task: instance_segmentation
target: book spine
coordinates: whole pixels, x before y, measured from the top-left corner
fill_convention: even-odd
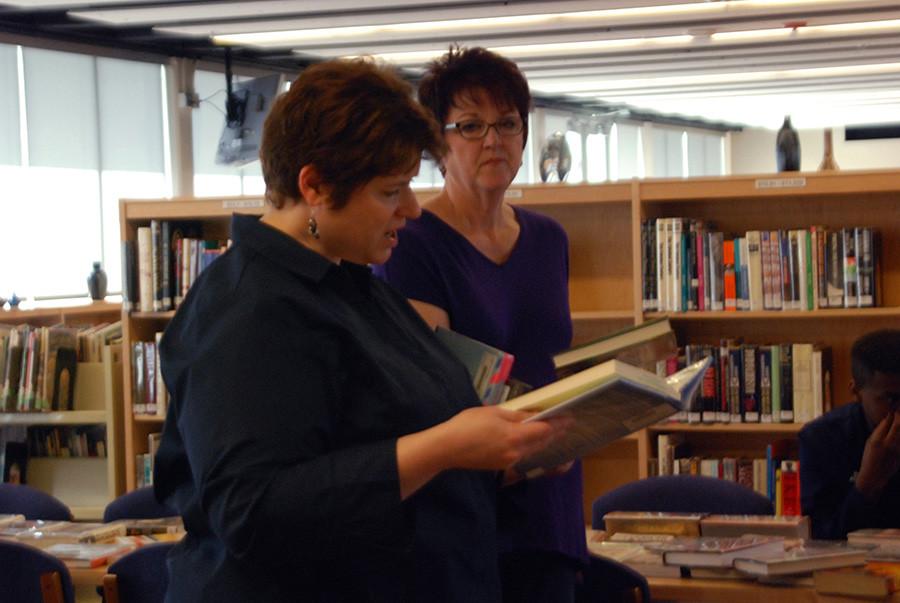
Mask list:
[[[770,235],[770,231],[763,230],[759,232],[760,240],[760,250],[762,274],[763,302],[763,308],[767,310],[771,310],[775,309],[773,299],[773,277],[771,255],[771,249],[769,241]]]
[[[160,243],[159,247],[160,257],[161,305],[162,309],[167,311],[173,309],[172,256],[170,245],[171,237],[171,221],[165,220],[160,222]]]
[[[162,249],[160,221],[155,219],[150,221],[151,237],[151,267],[153,298],[152,305],[153,311],[163,311],[163,303],[162,259]]]
[[[760,403],[760,423],[773,423],[772,392],[772,350],[770,346],[763,345],[758,348],[757,358],[759,379],[758,388]]]
[[[792,276],[792,261],[789,231],[785,230],[779,230],[779,237],[782,280],[782,308],[788,310],[795,309],[794,300],[794,293]]]
[[[792,348],[792,377],[794,422],[803,423],[810,421],[813,413],[812,390],[812,355],[813,345],[806,343],[793,343]]]
[[[829,230],[827,234],[826,243],[826,252],[827,258],[826,262],[827,296],[828,307],[844,307],[843,261],[843,239],[841,230]]]
[[[874,236],[873,229],[868,227],[857,227],[855,231],[858,262],[858,307],[873,307],[875,303],[874,264]]]
[[[760,421],[760,414],[758,384],[757,363],[756,357],[757,353],[756,346],[749,345],[745,345],[741,348],[743,364],[741,373],[742,397],[742,410],[744,422],[751,423],[756,423]]]
[[[763,265],[761,245],[761,231],[753,230],[746,233],[747,246],[748,256],[747,260],[749,285],[749,309],[753,311],[763,310],[764,306],[765,296],[763,286]]]
[[[858,297],[858,281],[855,236],[855,229],[851,227],[842,229],[843,245],[843,272],[844,294],[844,307],[857,307],[859,302]]]
[[[721,311],[725,309],[724,296],[724,266],[723,252],[724,236],[722,232],[708,232],[709,248],[710,278],[709,282],[710,286],[710,309],[713,311]]]
[[[742,350],[740,346],[729,347],[729,357],[728,361],[729,377],[729,383],[728,400],[730,417],[729,420],[732,423],[739,423],[743,421],[742,411],[743,407],[742,375],[743,369],[743,357]]]
[[[152,259],[152,236],[150,227],[139,227],[137,230],[138,252],[139,294],[139,307],[141,312],[149,312],[153,311],[153,301],[154,297],[153,282]]]
[[[779,310],[783,309],[782,289],[782,274],[779,235],[777,230],[769,231],[769,269],[771,273],[771,283],[772,305],[772,310]]]
[[[793,391],[793,369],[792,348],[791,344],[780,344],[780,363],[781,367],[780,376],[780,401],[781,405],[780,418],[780,422],[794,422]]]
[[[815,271],[813,233],[807,230],[803,230],[804,251],[803,255],[806,259],[804,272],[805,278],[806,303],[803,307],[804,310],[814,310],[817,306],[817,301]]]
[[[723,270],[724,292],[724,311],[737,311],[737,296],[735,266],[735,240],[725,240],[723,243]]]
[[[816,271],[815,275],[816,289],[816,299],[818,308],[829,308],[827,286],[827,276],[826,272],[827,260],[826,248],[828,233],[827,227],[819,225],[813,227],[815,246],[814,251],[815,263]]]

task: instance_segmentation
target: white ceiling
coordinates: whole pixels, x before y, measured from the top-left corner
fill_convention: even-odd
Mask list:
[[[451,43],[491,47],[519,62],[535,92],[569,97],[585,104],[621,103],[657,112],[775,128],[788,113],[799,128],[900,121],[900,3],[896,0],[731,0],[727,1],[647,0],[588,1],[584,0],[479,2],[469,1],[405,0],[386,3],[369,0],[148,1],[94,0],[86,3],[49,0],[0,1],[0,13],[4,4],[28,10],[68,10],[67,16],[75,22],[131,31],[149,27],[157,38],[181,39],[281,31],[282,39],[268,43],[245,36],[216,40],[250,51],[305,59],[365,54],[385,55],[406,68],[420,70],[427,58],[442,53]]]

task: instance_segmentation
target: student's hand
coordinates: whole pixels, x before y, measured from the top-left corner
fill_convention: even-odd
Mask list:
[[[870,499],[876,499],[890,479],[900,470],[900,409],[886,415],[873,431],[866,443],[859,473],[856,480],[856,487],[865,496]]]

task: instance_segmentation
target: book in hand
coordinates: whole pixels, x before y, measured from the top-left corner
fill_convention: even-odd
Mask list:
[[[817,593],[872,598],[882,598],[900,591],[900,562],[895,563],[885,562],[869,562],[865,566],[847,567],[820,570],[814,572],[814,585]]]
[[[849,566],[864,565],[868,550],[849,546],[844,541],[827,541],[807,540],[803,545],[762,555],[747,556],[739,555],[734,560],[734,568],[752,576],[766,576],[808,573],[816,570]]]
[[[45,548],[44,551],[64,561],[67,566],[74,568],[94,568],[109,564],[113,558],[120,556],[132,550],[135,547],[116,542],[111,543],[57,543]]]
[[[738,557],[745,559],[774,554],[784,554],[784,539],[777,537],[749,535],[735,538],[700,537],[696,538],[685,537],[657,543],[646,543],[645,548],[662,553],[664,562],[668,565],[695,567],[732,567]]]
[[[808,516],[742,515],[728,515],[714,514],[703,517],[700,521],[700,531],[702,536],[729,537],[735,537],[750,534],[777,536],[791,538],[810,539],[810,524]]]
[[[621,532],[635,534],[669,534],[677,536],[700,536],[702,513],[655,512],[634,511],[610,511],[603,516],[606,532],[611,535]]]
[[[556,354],[553,358],[558,377],[568,376],[600,363],[614,358],[623,362],[653,371],[657,362],[676,352],[677,346],[675,335],[667,318],[660,318],[621,330],[595,340]]]
[[[711,358],[705,358],[666,378],[617,360],[610,360],[502,403],[503,408],[536,412],[527,421],[555,418],[568,419],[571,423],[565,432],[545,448],[517,463],[515,468],[523,473],[555,467],[580,457],[595,449],[666,418],[689,407],[699,388]]]
[[[514,360],[513,355],[457,332],[440,326],[434,331],[437,337],[466,367],[472,380],[473,386],[482,403],[488,405],[494,405],[504,400],[508,390],[506,386]]]

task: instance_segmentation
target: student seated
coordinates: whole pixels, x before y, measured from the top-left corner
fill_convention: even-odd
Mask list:
[[[805,426],[799,434],[802,511],[811,518],[813,537],[823,539],[845,538],[849,532],[864,528],[900,528],[900,330],[888,329],[867,333],[854,343],[851,350],[852,374],[851,391],[856,401],[837,408]]]

